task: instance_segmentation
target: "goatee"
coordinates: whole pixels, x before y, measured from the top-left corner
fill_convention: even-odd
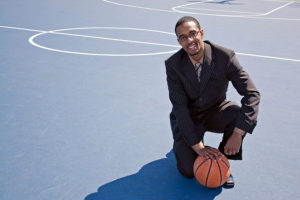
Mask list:
[[[199,54],[201,52],[199,51],[198,51],[194,53],[189,53],[190,56],[195,56]]]

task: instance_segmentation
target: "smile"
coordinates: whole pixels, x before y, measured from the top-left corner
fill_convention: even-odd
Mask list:
[[[188,49],[192,51],[197,50],[197,46],[196,43],[192,43],[192,44],[188,46]]]

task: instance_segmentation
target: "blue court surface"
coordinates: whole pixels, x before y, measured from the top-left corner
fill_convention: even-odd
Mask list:
[[[75,1],[68,0],[36,1],[1,0],[0,5],[0,182],[0,200],[7,200],[158,200],[220,199],[225,200],[255,199],[290,200],[300,199],[300,152],[299,148],[300,102],[300,1],[277,0],[201,0],[197,1],[173,0],[97,0]],[[262,95],[257,128],[252,135],[247,135],[244,142],[244,161],[231,161],[231,169],[237,186],[230,188],[205,189],[194,179],[185,179],[177,171],[172,145],[172,136],[169,121],[171,106],[168,94],[164,61],[180,48],[174,33],[174,26],[178,19],[185,15],[190,15],[197,18],[205,32],[204,39],[235,50],[240,63],[250,75]],[[207,133],[205,137],[206,144],[217,147],[222,135]],[[241,98],[230,86],[227,99],[239,102]]]

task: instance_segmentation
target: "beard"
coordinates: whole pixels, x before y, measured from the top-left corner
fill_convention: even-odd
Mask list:
[[[188,55],[193,57],[194,56],[198,55],[201,51],[201,46],[198,42],[194,42],[192,45],[194,44],[194,48],[193,49],[189,49],[189,47],[190,45],[186,47],[186,51],[188,54]]]
[[[190,57],[194,57],[196,59],[201,58],[204,54],[204,43],[200,44],[202,43],[197,43],[196,46],[197,44],[197,48],[193,51],[188,51],[188,50],[187,48],[187,52]]]
[[[195,56],[199,54],[200,52],[200,50],[197,51],[193,53],[189,53],[190,56]]]

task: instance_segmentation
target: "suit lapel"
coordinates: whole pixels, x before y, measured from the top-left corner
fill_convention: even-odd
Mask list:
[[[200,77],[200,93],[201,95],[203,91],[206,86],[211,75],[213,71],[214,67],[214,65],[212,59],[212,50],[210,45],[206,43],[204,43],[205,47],[204,60]]]
[[[193,65],[187,54],[185,52],[184,57],[182,61],[183,69],[183,71],[184,73],[187,78],[187,80],[189,80],[197,91],[199,92],[200,90],[199,85],[200,87],[198,80],[197,75],[196,73]]]

